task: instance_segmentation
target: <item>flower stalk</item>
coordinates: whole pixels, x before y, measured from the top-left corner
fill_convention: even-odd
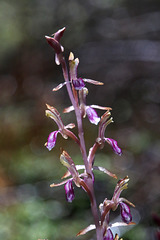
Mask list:
[[[69,129],[75,128],[75,124],[71,123],[65,126],[57,109],[47,104],[46,116],[55,121],[58,127],[58,130],[51,132],[45,145],[49,151],[53,149],[56,143],[57,135],[59,132],[65,140],[69,137],[73,139],[73,141],[77,143],[81,152],[83,165],[75,165],[74,160],[65,150],[61,149],[60,161],[67,169],[67,173],[62,177],[63,181],[59,183],[53,183],[49,186],[54,187],[64,185],[67,202],[72,202],[75,197],[73,184],[82,189],[87,193],[91,204],[91,210],[94,220],[94,224],[89,225],[88,227],[80,231],[77,236],[82,235],[95,228],[97,240],[115,240],[119,238],[117,233],[114,238],[111,228],[115,226],[125,226],[133,223],[130,209],[128,205],[135,206],[124,198],[120,198],[120,195],[123,189],[127,188],[128,177],[122,179],[118,182],[111,200],[105,199],[98,207],[94,190],[94,186],[95,180],[93,172],[94,170],[98,170],[112,177],[117,179],[117,176],[101,166],[95,166],[95,157],[97,149],[103,149],[106,141],[111,146],[114,153],[121,155],[122,153],[121,148],[118,146],[117,141],[111,138],[106,138],[105,133],[106,127],[113,122],[110,111],[113,110],[109,107],[104,107],[96,105],[87,105],[86,97],[88,94],[88,88],[86,88],[85,84],[103,85],[103,83],[90,79],[83,78],[77,76],[77,70],[79,63],[79,58],[74,59],[73,53],[70,53],[69,58],[69,69],[67,68],[67,64],[64,55],[63,56],[64,49],[60,42],[66,28],[63,28],[59,30],[51,37],[46,36],[46,39],[49,44],[55,51],[55,61],[57,65],[61,65],[64,79],[64,83],[61,83],[53,89],[54,92],[59,90],[64,86],[66,86],[70,100],[72,105],[64,109],[64,114],[74,110],[76,118],[76,123],[78,131],[78,137]],[[87,116],[91,124],[98,125],[98,135],[93,145],[89,150],[87,155],[86,145],[84,137],[83,118]],[[122,221],[121,223],[110,224],[109,219],[111,211],[115,211],[120,205]],[[95,109],[106,111],[100,118]],[[84,170],[84,173],[79,173],[79,170]]]

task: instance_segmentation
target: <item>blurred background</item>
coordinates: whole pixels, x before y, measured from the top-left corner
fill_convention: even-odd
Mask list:
[[[100,165],[117,174],[118,178],[130,175],[129,189],[124,191],[122,195],[135,204],[136,208],[132,210],[133,220],[138,224],[131,228],[115,229],[125,240],[147,240],[158,239],[158,226],[160,214],[160,184],[160,138],[160,79],[160,0],[80,0],[20,0],[0,0],[0,142],[0,239],[9,240],[29,240],[33,239],[64,240],[75,239],[75,234],[93,222],[90,210],[90,204],[86,195],[81,189],[75,189],[76,198],[71,205],[65,201],[64,187],[50,189],[49,185],[54,182],[59,182],[66,170],[59,162],[59,155],[61,145],[69,153],[75,162],[81,164],[82,160],[78,147],[71,140],[65,141],[59,134],[56,146],[50,153],[44,146],[50,132],[57,129],[56,123],[45,117],[45,102],[56,107],[62,115],[65,124],[75,121],[74,114],[62,114],[63,108],[71,105],[65,88],[53,93],[51,89],[63,80],[61,67],[55,65],[53,49],[48,45],[44,37],[51,34],[65,26],[66,30],[61,44],[65,47],[65,55],[68,59],[69,52],[73,51],[80,60],[78,72],[80,77],[89,78],[106,83],[103,87],[88,85],[89,93],[86,104],[96,104],[113,107],[112,115],[115,122],[107,128],[106,136],[117,140],[124,153],[121,157],[115,155],[107,144],[103,150],[98,152],[96,158],[96,165]],[[111,199],[117,181],[108,176],[95,172],[96,183],[95,188],[98,205],[106,198]],[[92,125],[85,119],[85,136],[87,149],[92,146],[97,135],[97,127]],[[94,231],[78,239],[95,239]],[[118,209],[110,218],[114,221],[120,218]],[[98,111],[99,117],[104,111]]]

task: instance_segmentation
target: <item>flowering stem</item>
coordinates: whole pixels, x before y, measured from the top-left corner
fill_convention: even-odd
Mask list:
[[[78,132],[80,141],[80,145],[83,159],[86,170],[86,171],[88,174],[88,176],[92,176],[92,170],[89,166],[88,160],[87,159],[87,155],[85,143],[84,136],[82,121],[81,113],[79,108],[78,107],[73,95],[69,80],[68,71],[66,63],[64,56],[62,57],[61,57],[60,61],[62,68],[64,78],[66,82],[66,85],[69,97],[74,108],[76,116],[78,128]],[[89,177],[88,179],[87,177],[86,183],[88,186],[90,190],[92,196],[91,209],[94,220],[96,226],[96,230],[97,240],[102,240],[102,235],[99,222],[99,218],[96,200],[94,192],[93,181],[91,177]]]
[[[80,143],[81,147],[82,155],[86,169],[87,173],[91,175],[91,170],[90,170],[88,165],[86,149],[85,145],[83,129],[82,122],[81,114],[78,108],[73,95],[69,81],[69,79],[67,67],[64,56],[61,58],[61,62],[64,78],[67,84],[66,85],[67,89],[70,99],[75,111],[77,122],[79,135]]]

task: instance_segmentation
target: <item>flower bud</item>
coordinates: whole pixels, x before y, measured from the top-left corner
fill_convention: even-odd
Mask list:
[[[54,48],[56,54],[60,54],[60,52],[62,52],[61,46],[60,43],[56,40],[55,39],[55,38],[47,36],[45,36],[46,39],[49,45],[53,48]]]
[[[108,228],[106,236],[102,239],[104,240],[114,240],[112,231],[109,229]]]
[[[132,221],[132,216],[130,211],[130,207],[125,203],[123,202],[121,202],[119,203],[121,211],[121,216],[123,221],[128,224],[129,223]]]
[[[64,187],[66,195],[66,199],[68,202],[72,202],[74,200],[75,196],[74,195],[74,191],[72,183],[72,181],[68,181],[65,185]]]

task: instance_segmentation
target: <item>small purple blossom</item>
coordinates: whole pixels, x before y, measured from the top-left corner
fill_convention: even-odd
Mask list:
[[[117,155],[121,155],[122,153],[122,151],[119,147],[116,140],[109,138],[105,138],[105,139],[111,146],[113,150]]]
[[[108,109],[101,117],[99,125],[99,131],[98,135],[97,142],[98,143],[100,148],[102,149],[104,146],[105,142],[106,142],[111,145],[111,146],[113,150],[116,154],[120,155],[122,154],[122,150],[119,147],[116,140],[109,138],[105,138],[105,132],[106,128],[109,124],[113,122],[113,118],[109,116],[111,116],[110,110],[112,109]]]
[[[76,90],[81,90],[85,85],[84,80],[81,78],[77,78],[79,79],[72,80],[73,85]]]
[[[119,203],[121,211],[121,216],[123,221],[128,224],[129,223],[132,221],[132,217],[131,213],[130,208],[126,203],[122,202]]]
[[[102,239],[105,240],[113,240],[114,238],[113,239],[113,234],[111,230],[109,229],[108,228],[106,236]]]
[[[97,125],[99,123],[100,119],[98,116],[96,111],[92,108],[88,106],[86,108],[86,113],[88,118],[91,123]]]
[[[72,202],[73,201],[75,197],[74,192],[72,181],[68,181],[65,185],[64,187],[66,196],[66,200],[69,202]]]
[[[50,133],[48,139],[47,144],[46,142],[46,146],[50,152],[52,149],[52,147],[53,149],[56,143],[57,135],[59,131],[54,131]]]
[[[66,138],[71,137],[75,142],[79,143],[79,141],[75,135],[70,131],[67,129],[71,129],[75,127],[76,126],[72,123],[69,124],[65,126],[64,125],[61,118],[59,113],[56,108],[53,107],[47,104],[46,105],[49,110],[46,110],[46,116],[51,118],[51,119],[55,121],[58,127],[58,130],[56,131],[51,132],[49,135],[48,140],[45,144],[45,145],[48,149],[50,152],[55,145],[56,144],[57,134],[60,133],[64,139],[68,139]]]

